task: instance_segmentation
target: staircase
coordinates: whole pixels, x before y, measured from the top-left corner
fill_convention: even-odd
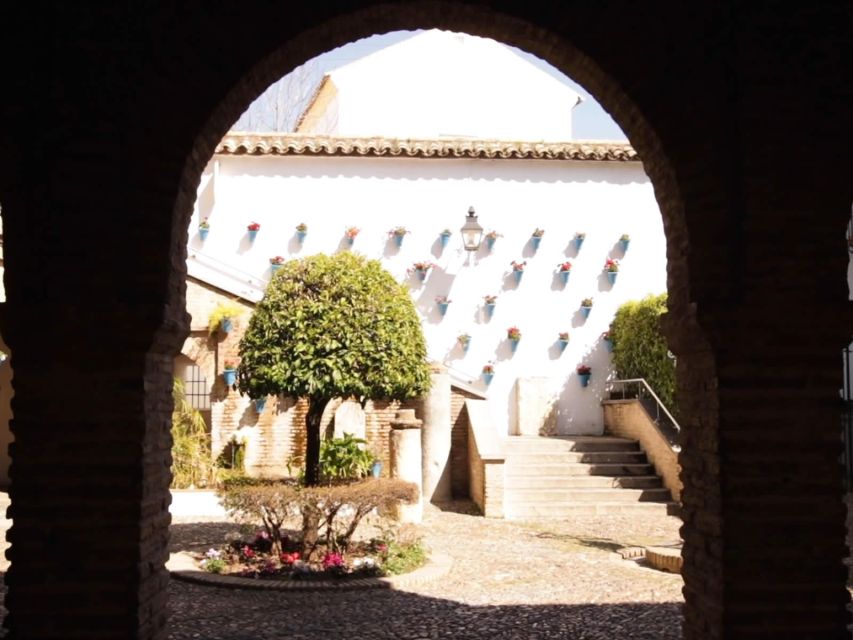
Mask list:
[[[581,514],[594,515],[635,512],[639,510],[656,511],[663,515],[674,512],[677,506],[636,441],[606,436],[541,437],[530,436],[511,436],[505,442],[505,474],[504,501],[505,517],[513,519],[555,518]]]

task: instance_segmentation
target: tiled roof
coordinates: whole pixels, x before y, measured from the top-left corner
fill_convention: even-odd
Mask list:
[[[297,134],[263,134],[234,132],[225,136],[216,148],[216,154],[227,155],[279,155],[445,158],[516,159],[596,161],[622,162],[639,161],[638,155],[630,144],[605,141],[527,142],[469,139],[403,139],[379,137],[363,137],[351,138]]]

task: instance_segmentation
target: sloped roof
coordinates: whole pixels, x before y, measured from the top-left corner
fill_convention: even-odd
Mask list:
[[[221,155],[272,156],[276,155],[379,157],[508,159],[561,160],[619,162],[639,162],[640,158],[629,143],[602,141],[534,142],[470,139],[404,139],[380,137],[354,137],[314,136],[299,134],[265,134],[232,132],[225,136],[217,146],[215,153]]]

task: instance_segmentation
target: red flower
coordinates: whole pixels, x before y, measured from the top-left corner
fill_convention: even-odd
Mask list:
[[[255,222],[253,222],[247,226],[247,229],[251,231],[258,231],[260,228],[260,224]]]

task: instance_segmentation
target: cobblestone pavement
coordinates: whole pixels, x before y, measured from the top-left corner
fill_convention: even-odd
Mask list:
[[[428,546],[455,559],[450,575],[436,582],[396,591],[375,590],[331,593],[239,591],[172,581],[170,588],[170,639],[179,640],[192,638],[264,640],[275,639],[313,640],[342,638],[379,639],[421,639],[444,638],[504,640],[509,639],[672,639],[681,638],[681,577],[644,567],[615,553],[618,548],[676,542],[680,523],[676,518],[635,514],[627,516],[576,517],[568,521],[510,522],[471,515],[467,504],[459,503],[444,511],[428,506],[422,531]],[[172,550],[204,549],[238,528],[223,522],[174,523]]]

